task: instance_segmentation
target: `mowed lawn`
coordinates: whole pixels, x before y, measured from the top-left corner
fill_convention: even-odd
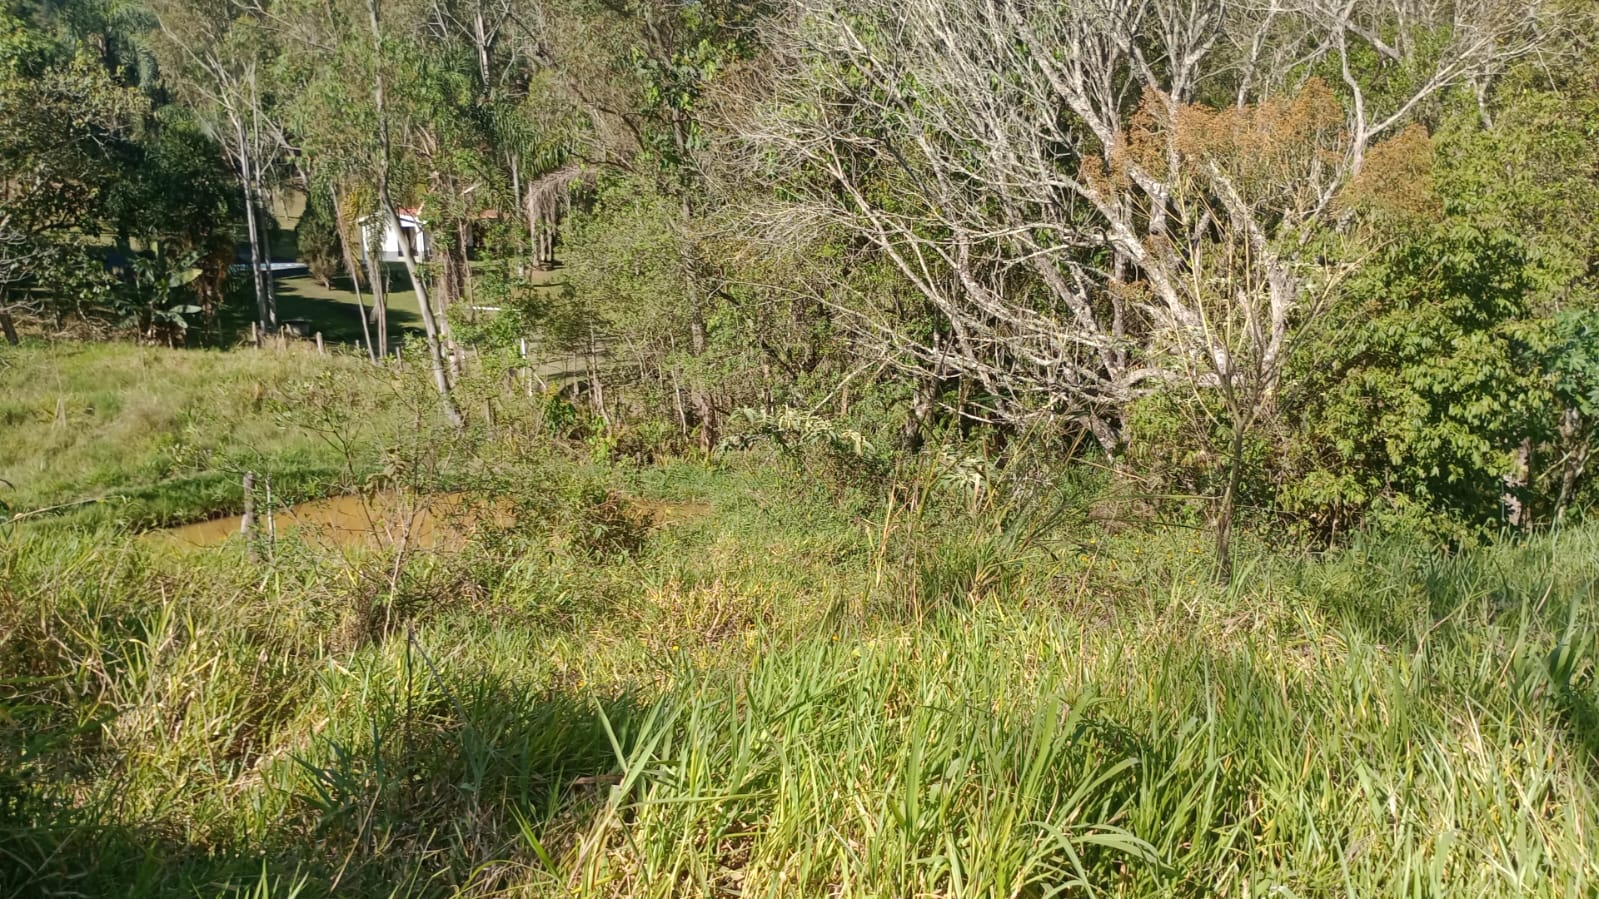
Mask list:
[[[301,319],[309,321],[314,331],[321,331],[327,341],[357,345],[362,340],[361,315],[356,293],[349,278],[342,275],[333,279],[330,287],[325,287],[308,274],[283,275],[276,279],[279,321]],[[416,292],[411,288],[403,264],[391,263],[387,265],[390,286],[387,311],[391,340],[423,332]],[[532,278],[535,286],[541,290],[552,290],[558,286],[559,272],[534,271]],[[370,312],[374,301],[370,287],[362,285],[359,302]],[[241,314],[248,316],[254,310],[242,310]]]
[[[362,285],[359,303],[350,278],[342,275],[333,279],[330,287],[325,287],[309,274],[280,275],[276,280],[279,321],[302,319],[310,322],[313,331],[320,331],[326,340],[339,343],[358,344],[362,339],[361,306],[371,313],[374,298],[370,286]],[[388,325],[391,339],[401,339],[408,333],[420,334],[423,330],[415,291],[411,289],[403,268],[396,265],[389,273],[392,287],[388,295]],[[250,315],[254,310],[243,310],[243,314]]]

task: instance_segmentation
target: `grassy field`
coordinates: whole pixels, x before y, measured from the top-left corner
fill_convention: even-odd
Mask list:
[[[66,508],[38,517],[52,523],[120,523],[137,528],[199,519],[239,509],[243,471],[273,472],[286,496],[318,494],[343,474],[344,459],[334,457],[318,435],[286,424],[281,415],[326,377],[349,377],[363,365],[353,356],[317,357],[305,346],[278,352],[175,351],[118,344],[32,344],[0,351],[0,499],[13,514],[29,514],[60,505]],[[363,454],[361,466],[377,453]]]
[[[277,281],[278,314],[280,320],[307,319],[330,340],[355,345],[362,339],[360,319],[361,312],[348,278],[343,276],[334,279],[331,288],[325,288],[307,274],[279,277]],[[406,332],[422,333],[422,327],[415,291],[394,289],[388,295],[387,314],[391,338],[403,337]],[[361,300],[370,311],[373,301],[371,291],[363,287]],[[396,283],[406,283],[402,271]]]
[[[0,895],[187,896],[1591,896],[1599,886],[1599,528],[1588,526],[1448,557],[1405,543],[1366,543],[1326,558],[1248,546],[1234,587],[1213,587],[1201,534],[1146,524],[1094,525],[1102,485],[1070,472],[1033,503],[994,506],[927,488],[919,505],[839,492],[757,451],[642,467],[609,462],[538,433],[536,409],[504,408],[494,430],[444,437],[423,413],[420,373],[386,375],[313,356],[63,347],[7,356],[1,473],[16,509],[235,469],[328,471],[327,490],[380,483],[424,507],[436,483],[505,511],[449,551],[420,551],[400,538],[351,548],[283,534],[272,546],[184,548],[132,535],[136,515],[32,518],[0,535]],[[246,386],[257,378],[300,399],[261,417]],[[358,438],[385,451],[352,465],[338,445]],[[172,446],[206,447],[209,459],[172,467]]]
[[[334,278],[330,288],[324,287],[307,274],[278,277],[277,284],[279,320],[304,319],[310,321],[314,329],[322,331],[327,340],[358,346],[361,340],[360,309],[350,280],[343,276]],[[387,313],[391,340],[423,332],[415,290],[397,288],[408,283],[402,266],[396,263],[387,265],[394,287],[389,291]],[[535,272],[532,277],[537,288],[552,288],[557,282],[558,272]],[[363,288],[362,301],[370,311],[373,299],[369,289]],[[234,324],[241,333],[248,330],[248,318]],[[250,315],[252,310],[240,309],[239,315]]]

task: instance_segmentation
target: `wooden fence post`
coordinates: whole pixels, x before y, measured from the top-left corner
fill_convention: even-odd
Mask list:
[[[270,476],[265,478],[265,492],[268,547],[268,560],[275,563],[275,540],[276,536]]]
[[[243,513],[241,517],[240,533],[246,543],[247,554],[252,561],[257,561],[257,555],[254,536],[255,517],[253,496],[255,476],[253,471],[246,471],[243,476]]]

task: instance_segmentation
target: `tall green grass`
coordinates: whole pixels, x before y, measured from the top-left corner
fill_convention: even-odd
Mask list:
[[[1447,558],[1402,545],[1368,546],[1328,560],[1261,555],[1230,592],[1207,585],[1205,557],[1180,533],[1061,534],[1015,552],[1014,574],[978,591],[929,590],[925,577],[877,578],[882,559],[960,558],[956,525],[918,531],[915,557],[882,550],[882,524],[850,519],[798,494],[775,504],[778,476],[758,468],[642,478],[635,490],[709,499],[707,514],[656,533],[642,557],[605,560],[531,545],[408,560],[401,580],[432,599],[383,632],[351,631],[343,623],[370,595],[377,558],[334,563],[310,548],[253,568],[233,548],[186,555],[103,533],[72,540],[13,533],[0,556],[9,799],[0,827],[7,891],[107,895],[1041,896],[1045,895],[1582,896],[1599,884],[1594,677],[1599,530],[1586,528]]]
[[[1203,535],[1138,523],[1096,524],[1097,478],[1072,472],[1011,492],[969,490],[929,468],[845,497],[757,451],[643,468],[572,461],[510,403],[460,436],[437,429],[426,384],[335,357],[32,347],[27,365],[7,371],[0,467],[14,505],[55,504],[101,491],[158,496],[110,514],[43,516],[0,528],[0,895],[321,897],[460,896],[1589,896],[1599,889],[1599,527],[1590,525],[1447,556],[1405,540],[1370,541],[1321,557],[1246,542],[1233,588],[1214,588]],[[133,529],[210,508],[171,486],[248,465],[278,472],[331,470],[328,486],[399,491],[418,504],[445,486],[495,511],[465,543],[426,553],[397,540],[342,547],[290,533],[254,557],[236,542],[198,551],[143,537]],[[464,407],[495,400],[493,372],[462,383]]]

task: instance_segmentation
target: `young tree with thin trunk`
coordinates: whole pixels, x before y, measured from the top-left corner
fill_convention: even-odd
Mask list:
[[[281,128],[269,107],[263,80],[274,51],[273,30],[258,20],[261,8],[237,4],[229,0],[152,0],[150,5],[159,25],[157,49],[165,76],[202,119],[227,154],[238,175],[243,196],[258,322],[267,333],[277,329],[276,289],[269,267],[271,260],[270,236],[264,220],[266,186],[274,163],[287,145]]]
[[[384,38],[380,23],[378,0],[367,0],[373,45],[372,94],[378,137],[376,184],[380,212],[385,227],[395,233],[400,233],[400,222],[390,191],[391,144],[384,88]],[[435,319],[425,280],[420,276],[414,251],[409,242],[400,240],[402,257],[418,301],[420,316],[423,321],[429,366],[447,420],[456,428],[464,427],[464,420],[454,402],[442,355],[438,323]]]
[[[355,250],[357,244],[351,239],[360,232],[359,226],[352,226],[340,201],[340,194],[337,186],[330,183],[329,192],[335,227],[345,266],[350,278],[360,314],[363,339],[371,362],[377,365],[386,353],[386,344],[381,348],[374,342],[373,331],[362,294],[360,284],[362,273]],[[364,240],[361,245],[364,256]]]

